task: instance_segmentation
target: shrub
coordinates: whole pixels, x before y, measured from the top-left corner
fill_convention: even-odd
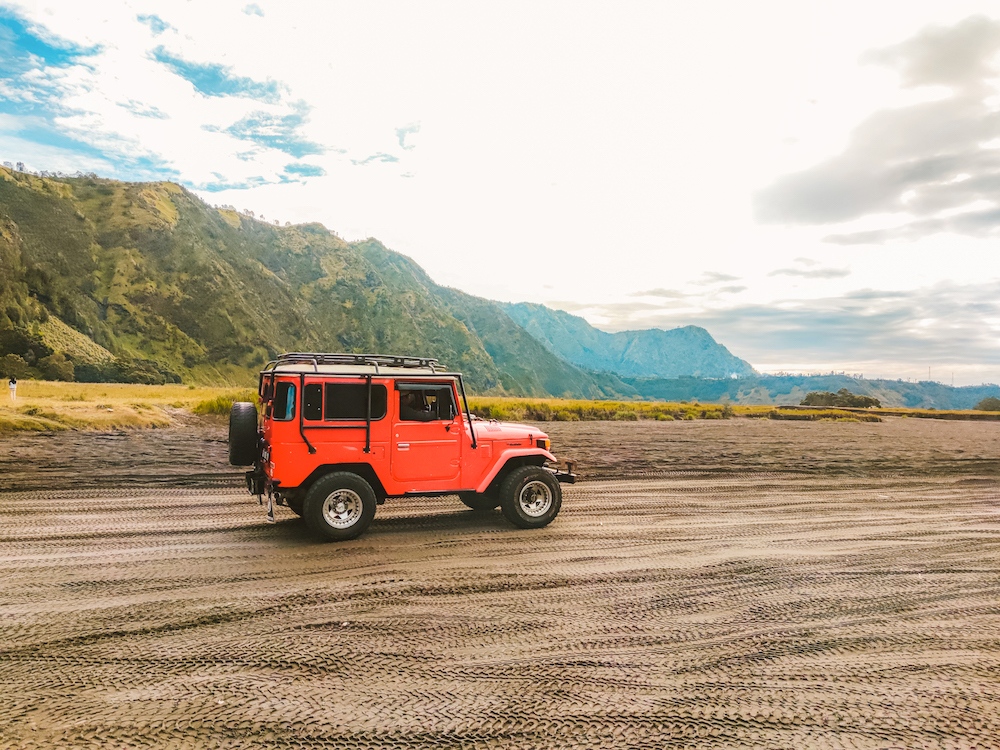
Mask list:
[[[38,364],[38,368],[46,379],[71,382],[74,380],[74,364],[60,351],[39,360]]]
[[[29,367],[26,361],[20,356],[16,354],[8,354],[0,358],[0,374],[7,378],[12,376],[16,378],[23,378],[28,372]]]
[[[230,413],[233,403],[238,401],[256,403],[258,396],[256,390],[247,388],[220,395],[212,399],[200,402],[193,407],[193,411],[198,414],[212,414],[227,415]]]
[[[842,388],[836,394],[828,392],[810,392],[799,404],[806,406],[831,406],[865,408],[881,408],[879,400],[872,397],[852,394],[847,388]]]
[[[979,402],[973,409],[984,411],[1000,411],[1000,398],[992,397],[986,397]]]

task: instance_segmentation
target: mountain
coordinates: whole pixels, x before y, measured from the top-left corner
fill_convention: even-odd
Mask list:
[[[841,375],[789,375],[775,376],[754,374],[737,378],[709,379],[686,377],[669,379],[655,378],[624,378],[646,399],[661,401],[701,401],[707,403],[728,403],[742,405],[798,405],[810,391],[837,393],[842,387],[855,394],[876,397],[883,407],[958,410],[971,409],[983,399],[990,396],[1000,397],[1000,386],[992,384],[955,387],[931,381],[914,382],[899,380],[870,380]]]
[[[669,330],[653,329],[606,333],[591,326],[582,318],[537,304],[520,303],[501,305],[508,315],[551,351],[572,364],[592,370],[613,372],[621,376],[672,378],[687,376],[718,378],[755,374],[754,368],[749,363],[733,355],[703,328],[690,326]]]
[[[436,357],[448,368],[465,372],[470,388],[479,393],[599,398],[635,396],[635,390],[615,376],[588,373],[558,358],[525,332],[496,304],[436,285],[411,259],[388,250],[375,240],[348,243],[318,224],[279,227],[229,209],[215,209],[173,182],[125,183],[89,176],[52,178],[0,168],[0,359],[13,354],[33,366],[54,352],[70,356],[81,379],[248,381],[252,372],[282,351],[348,351]]]

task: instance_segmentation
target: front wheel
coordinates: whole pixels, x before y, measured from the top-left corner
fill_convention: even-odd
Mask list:
[[[355,538],[364,532],[374,518],[377,501],[371,486],[360,476],[346,472],[335,472],[318,479],[306,493],[303,503],[303,516],[309,528],[329,540],[343,541]]]
[[[512,471],[503,481],[500,491],[500,503],[503,514],[510,522],[522,528],[540,528],[549,524],[557,515],[561,507],[561,488],[557,479],[549,472],[537,466],[524,466]]]

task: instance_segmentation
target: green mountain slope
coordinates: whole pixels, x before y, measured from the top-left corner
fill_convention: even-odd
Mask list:
[[[96,344],[122,360],[143,360],[169,378],[248,380],[249,373],[281,351],[354,351],[437,357],[447,367],[465,372],[471,388],[480,393],[550,396],[633,395],[634,389],[617,379],[584,372],[560,360],[531,338],[495,304],[437,286],[414,262],[372,241],[349,244],[318,224],[278,227],[231,211],[214,209],[174,183],[133,184],[86,177],[51,179],[0,168],[0,329],[28,331],[45,340],[41,325],[53,316]],[[79,353],[87,351],[77,336],[69,354],[80,365]]]
[[[653,329],[606,333],[591,326],[582,318],[537,304],[520,303],[502,305],[508,314],[550,350],[572,364],[593,370],[613,372],[621,376],[673,378],[683,376],[714,378],[754,374],[754,369],[749,363],[733,355],[723,346],[717,343],[705,329],[691,326],[670,330]]]

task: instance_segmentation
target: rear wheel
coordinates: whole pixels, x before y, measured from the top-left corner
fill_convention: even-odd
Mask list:
[[[231,408],[229,426],[229,463],[236,466],[252,465],[258,461],[258,455],[257,409],[253,403],[245,402],[234,402]]]
[[[502,512],[510,522],[522,528],[541,528],[550,523],[557,515],[561,507],[561,488],[557,479],[549,472],[537,466],[524,466],[514,470],[504,479],[499,493]]]
[[[459,497],[463,504],[474,510],[485,511],[496,509],[500,505],[500,501],[496,491],[488,491],[484,493],[470,492],[463,492],[459,493]]]
[[[328,540],[341,541],[352,539],[360,535],[373,520],[377,503],[374,492],[369,484],[360,476],[346,472],[335,472],[318,479],[306,493],[303,503],[303,517],[310,528]]]

